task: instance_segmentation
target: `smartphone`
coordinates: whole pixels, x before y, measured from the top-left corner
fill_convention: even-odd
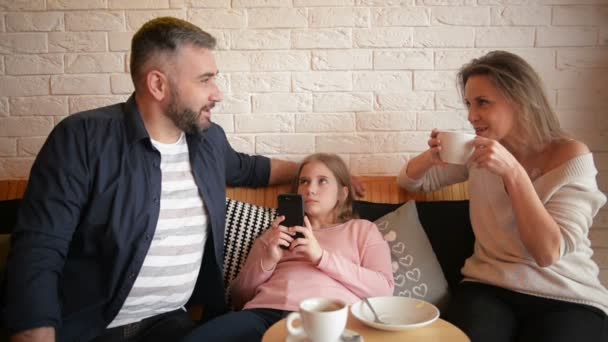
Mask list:
[[[280,224],[286,227],[300,226],[304,227],[304,205],[302,196],[298,194],[289,193],[287,194],[280,194],[278,197],[278,213],[276,214],[285,216],[285,220]],[[293,236],[294,239],[304,237],[302,233],[298,232]],[[288,248],[282,245],[281,248],[286,249]]]

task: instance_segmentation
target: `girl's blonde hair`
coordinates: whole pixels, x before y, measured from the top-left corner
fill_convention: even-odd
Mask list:
[[[353,189],[351,179],[351,175],[345,163],[342,158],[335,154],[323,153],[317,153],[307,156],[301,163],[298,170],[297,175],[294,181],[292,189],[294,193],[298,191],[299,185],[299,180],[303,167],[307,164],[314,162],[319,162],[324,164],[332,173],[336,179],[338,184],[338,192],[343,187],[347,187],[348,193],[345,200],[340,200],[341,196],[338,196],[339,200],[334,209],[337,220],[340,224],[356,217],[353,211],[353,201],[354,203]]]
[[[561,129],[557,116],[551,107],[544,91],[541,79],[531,66],[522,58],[514,54],[504,51],[493,51],[464,65],[459,71],[457,78],[460,92],[464,94],[465,86],[470,76],[483,75],[489,78],[508,100],[515,104],[517,111],[516,120],[523,131],[523,136],[536,150],[541,149],[547,144],[565,137],[565,133]]]

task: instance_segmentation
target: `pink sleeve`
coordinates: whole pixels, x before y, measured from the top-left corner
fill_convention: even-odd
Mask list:
[[[370,224],[369,227],[362,227],[368,231],[363,246],[359,247],[361,258],[361,264],[357,264],[338,254],[329,252],[324,250],[322,257],[317,267],[325,273],[341,283],[347,288],[360,298],[374,296],[389,296],[393,294],[394,284],[391,265],[390,250],[388,244],[383,238],[375,224]],[[350,241],[350,243],[357,244],[357,241]]]
[[[274,268],[270,270],[265,270],[262,266],[262,257],[265,252],[266,245],[261,238],[257,238],[250,252],[244,265],[239,274],[233,281],[231,285],[231,293],[234,305],[236,309],[241,309],[246,303],[254,298],[258,286],[268,280],[274,272]]]

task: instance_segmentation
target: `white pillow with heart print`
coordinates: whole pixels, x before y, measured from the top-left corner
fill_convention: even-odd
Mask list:
[[[422,226],[419,221],[415,201],[409,201],[394,211],[374,221],[391,248],[392,267],[395,284],[394,295],[422,299],[436,305],[440,310],[444,309],[449,299],[449,292],[448,285],[431,245]]]

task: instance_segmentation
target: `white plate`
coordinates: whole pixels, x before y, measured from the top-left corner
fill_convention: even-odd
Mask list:
[[[339,340],[335,342],[350,341],[357,341],[356,339],[352,338],[352,336],[356,336],[359,334],[354,331],[349,329],[345,329],[340,340]],[[305,336],[299,336],[289,335],[289,333],[286,339],[286,342],[310,342],[310,340]],[[360,336],[360,338],[357,342],[364,342],[363,336]]]
[[[389,296],[385,297],[374,297],[368,298],[380,319],[390,324],[375,323],[373,314],[367,305],[362,301],[357,302],[351,306],[351,311],[354,316],[366,325],[382,330],[397,331],[418,328],[433,323],[439,316],[439,310],[432,304],[422,300],[396,296]]]

